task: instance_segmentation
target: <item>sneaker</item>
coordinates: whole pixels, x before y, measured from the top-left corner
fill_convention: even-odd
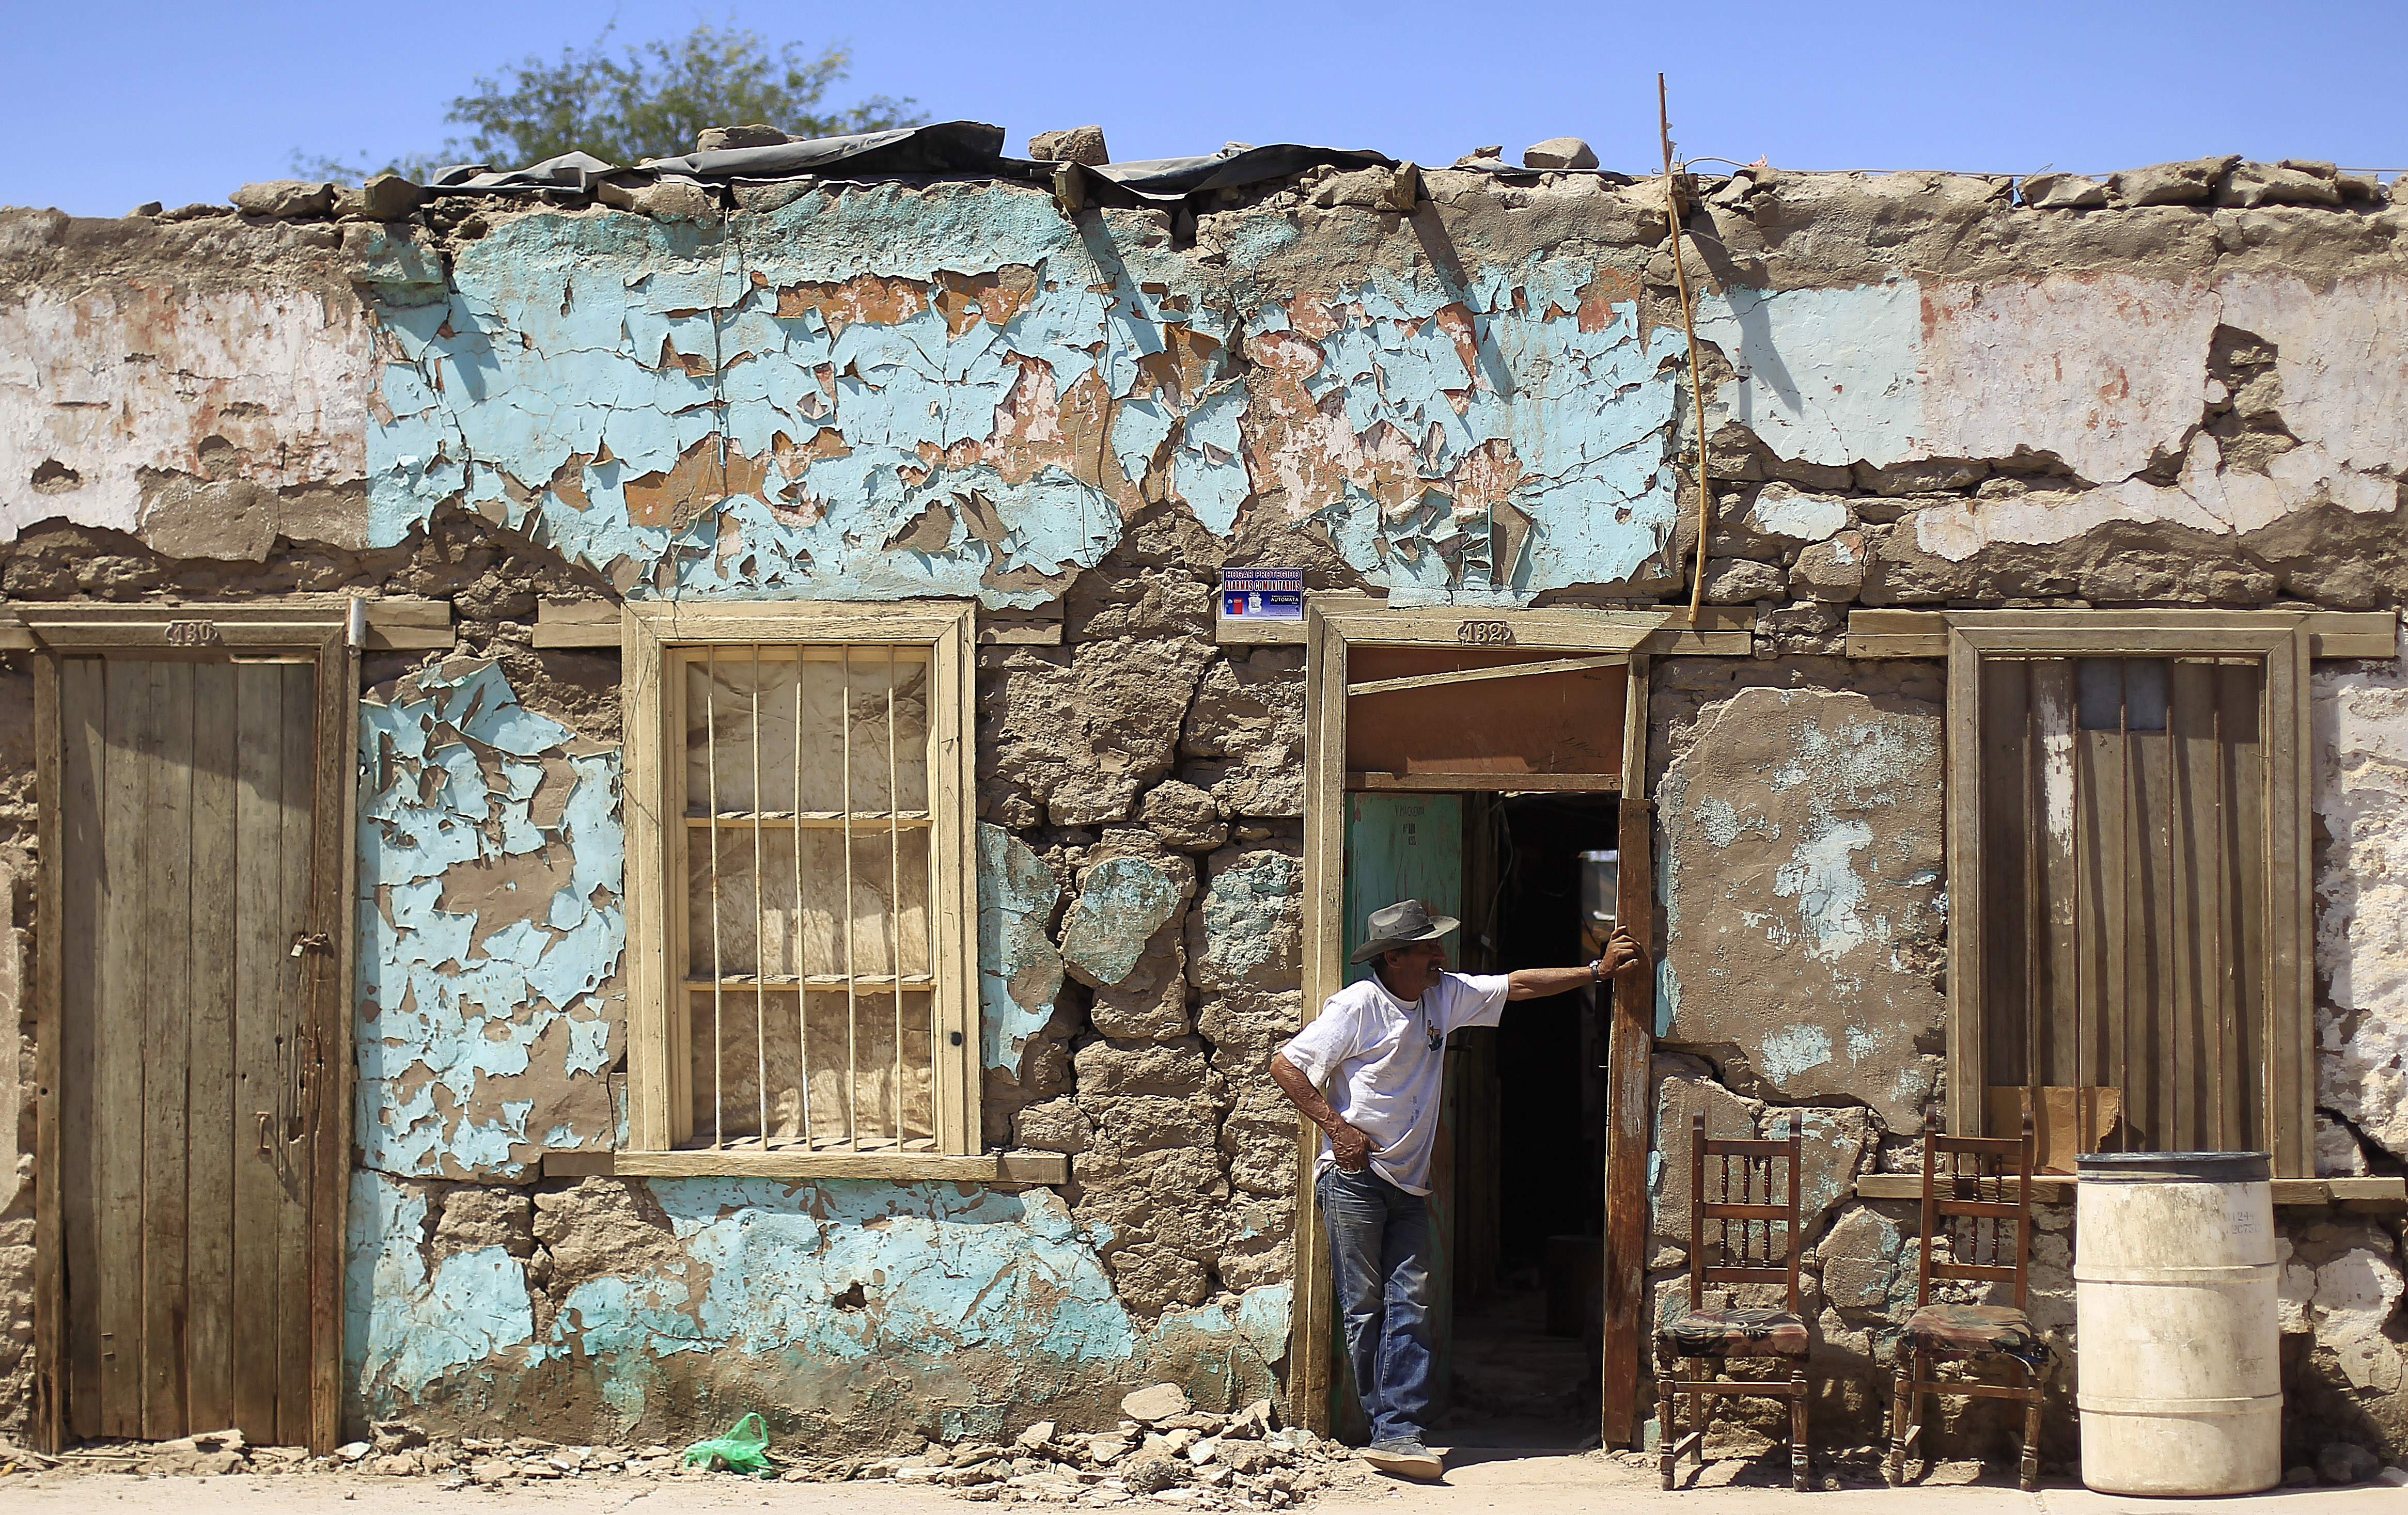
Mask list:
[[[1443,1476],[1444,1461],[1415,1438],[1398,1438],[1373,1444],[1360,1454],[1364,1461],[1382,1472],[1420,1481],[1435,1481]]]

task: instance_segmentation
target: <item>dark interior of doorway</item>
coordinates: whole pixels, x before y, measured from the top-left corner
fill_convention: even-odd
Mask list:
[[[1456,1266],[1450,1407],[1433,1436],[1461,1448],[1578,1448],[1597,1441],[1602,1324],[1606,991],[1586,991],[1510,1004],[1496,1030],[1462,1032],[1456,1109]],[[1475,971],[1586,963],[1611,930],[1619,806],[1613,794],[1525,793],[1469,796],[1464,958]]]

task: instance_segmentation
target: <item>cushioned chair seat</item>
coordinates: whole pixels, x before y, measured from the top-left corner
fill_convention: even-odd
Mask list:
[[[2053,1353],[2024,1311],[2005,1307],[1933,1304],[1920,1308],[1905,1322],[1905,1336],[1913,1348],[1937,1356],[1967,1357],[1988,1353],[2014,1357],[2037,1368],[2052,1360]]]
[[[1659,1326],[1658,1339],[1670,1344],[1680,1356],[1699,1358],[1807,1357],[1811,1348],[1806,1322],[1798,1315],[1773,1309],[1726,1309],[1681,1313]]]

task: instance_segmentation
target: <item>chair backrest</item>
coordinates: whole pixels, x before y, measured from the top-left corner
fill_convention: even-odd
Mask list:
[[[2012,1283],[2014,1308],[2027,1308],[2030,1219],[2033,1126],[2027,1110],[2020,1137],[1996,1138],[1948,1136],[1927,1131],[1924,1141],[1920,1256],[1916,1306],[1928,1304],[1935,1279]],[[1935,1243],[1944,1231],[1950,1239],[1947,1257],[1935,1256]]]
[[[1704,1287],[1710,1283],[1784,1283],[1786,1310],[1796,1314],[1799,1308],[1801,1139],[1795,1116],[1788,1122],[1788,1136],[1780,1139],[1708,1139],[1703,1113],[1696,1113],[1692,1124],[1690,1188],[1690,1309],[1702,1309]],[[1717,1262],[1708,1262],[1706,1235],[1710,1222],[1716,1227]],[[1715,1181],[1709,1195],[1709,1168]]]

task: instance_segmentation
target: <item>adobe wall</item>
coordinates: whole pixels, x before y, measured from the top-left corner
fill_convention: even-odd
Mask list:
[[[453,648],[369,658],[361,719],[359,1079],[348,1342],[353,1414],[465,1427],[497,1414],[562,1438],[673,1437],[753,1407],[832,1447],[1095,1418],[1112,1386],[1177,1378],[1206,1404],[1241,1403],[1278,1381],[1290,1315],[1293,1128],[1260,1068],[1297,1021],[1302,671],[1296,649],[1215,646],[1210,589],[1224,565],[1300,565],[1310,584],[1417,604],[1650,603],[1685,598],[1694,439],[1658,184],[1433,170],[1411,217],[1380,208],[1387,176],[1315,174],[1221,197],[1195,221],[1111,208],[1067,220],[1044,193],[1004,184],[763,186],[698,219],[446,199],[403,222],[0,215],[0,595],[132,600],[352,590],[449,600]],[[2392,247],[2402,219],[2369,188],[2303,172],[2272,202],[2245,166],[2211,165],[2197,203],[2150,204],[2155,181],[2088,192],[1964,176],[1746,174],[1713,184],[1694,219],[1718,495],[1706,597],[1756,607],[1756,657],[1659,664],[1649,767],[1659,796],[1662,1175],[1694,1108],[1718,1131],[1803,1120],[1815,1151],[1816,1315],[1828,1365],[1860,1373],[1895,1314],[1898,1208],[1854,1201],[1849,1181],[1910,1151],[1945,1072],[1940,667],[1841,657],[1849,606],[2145,604],[2398,607],[2408,589],[2397,480],[2408,458],[2408,311]],[[1061,644],[980,649],[979,928],[987,1138],[1073,1154],[1062,1188],[542,1178],[541,1153],[608,1149],[624,1039],[617,658],[531,647],[543,595],[975,596],[994,609],[1061,605]],[[2335,1170],[2397,1171],[2407,1155],[2395,795],[2408,746],[2397,662],[2317,669],[2319,1023]],[[2396,1217],[2293,1222],[2296,1371],[2344,1435],[2400,1436]],[[33,927],[28,679],[0,681],[0,828],[20,932]],[[31,1198],[22,1179],[0,1213],[0,1422],[24,1407]]]

